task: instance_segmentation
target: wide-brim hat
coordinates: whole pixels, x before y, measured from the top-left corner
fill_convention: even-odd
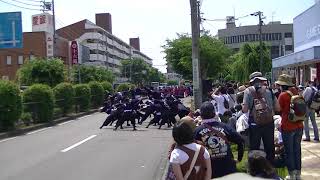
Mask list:
[[[242,92],[246,90],[246,86],[243,85],[239,87],[238,90],[240,92]]]
[[[279,76],[278,81],[274,82],[277,84],[283,86],[294,86],[293,81],[292,83],[292,78],[291,76],[286,74],[283,74]]]
[[[258,79],[262,81],[267,81],[267,79],[263,77],[262,73],[260,72],[255,72],[251,74],[250,73],[249,80],[250,78],[250,83],[254,82],[257,78]]]
[[[267,158],[266,157],[266,153],[264,151],[260,150],[251,150],[250,152],[249,150],[248,157],[249,158],[255,158],[260,156],[261,157]]]

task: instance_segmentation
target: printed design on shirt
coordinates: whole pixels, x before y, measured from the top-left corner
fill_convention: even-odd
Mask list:
[[[228,150],[228,143],[219,135],[215,133],[210,131],[210,129],[204,128],[200,133],[202,142],[204,142],[207,149],[212,159],[213,158],[222,158],[226,156],[227,156]],[[224,136],[225,134],[222,128],[215,128],[215,129],[220,131]]]

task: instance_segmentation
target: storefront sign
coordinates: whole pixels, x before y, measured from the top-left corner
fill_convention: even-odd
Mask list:
[[[78,64],[78,53],[79,55],[78,50],[78,45],[76,41],[72,41],[71,44],[71,60],[72,64]]]
[[[32,31],[34,32],[38,32],[42,31],[47,32],[53,34],[53,18],[51,14],[47,13],[43,13],[41,14],[33,15],[32,18]]]
[[[319,19],[320,13],[320,3],[317,3],[307,10],[296,17],[294,19],[293,30],[294,28],[294,44],[295,52],[300,51],[319,45],[320,37],[320,17]]]
[[[47,53],[47,57],[52,57],[54,56],[53,52],[54,44],[53,34],[47,33],[46,34],[46,39]]]

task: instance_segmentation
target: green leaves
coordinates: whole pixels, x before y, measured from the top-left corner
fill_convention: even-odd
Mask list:
[[[18,121],[21,114],[22,108],[21,100],[20,91],[17,85],[13,84],[12,82],[0,80],[0,100],[1,98],[0,105],[0,128],[3,129],[7,130],[11,128],[14,128],[15,123]]]
[[[54,101],[54,96],[53,91],[48,85],[40,84],[34,84],[25,90],[23,94],[24,111],[27,112],[32,112],[32,115],[35,122],[47,122],[51,121],[53,117]]]
[[[130,79],[131,76],[131,82],[135,84],[148,84],[151,82],[162,82],[164,81],[164,77],[162,73],[157,69],[152,67],[146,63],[141,59],[135,58],[131,59],[123,60],[122,63],[121,71],[122,77],[126,77],[126,78]]]
[[[45,84],[46,84],[52,87],[64,81],[66,77],[65,76],[65,68],[63,63],[64,62],[59,59],[34,59],[36,60],[29,61],[21,67],[17,74],[18,79],[21,84],[24,85],[30,85],[38,83]]]
[[[102,86],[99,82],[91,82],[87,85],[89,85],[91,92],[91,104],[93,108],[97,108],[101,106],[103,104],[104,96],[104,90]]]
[[[88,83],[92,81],[96,81],[100,82],[107,81],[111,83],[113,82],[115,77],[114,76],[112,72],[103,67],[99,67],[90,65],[82,65],[78,66],[74,66],[72,72],[73,81],[76,83],[79,83],[79,66],[80,68],[81,83]]]
[[[72,84],[68,83],[60,83],[53,89],[56,103],[63,113],[63,115],[67,115],[70,111],[71,113],[74,102],[74,90]]]
[[[225,59],[227,59],[231,53],[229,49],[220,41],[214,37],[206,34],[200,38],[200,59],[201,75],[203,79],[211,78],[215,78],[224,71]],[[171,40],[167,40],[166,45],[163,46],[166,57],[168,64],[172,65],[174,71],[182,75],[186,79],[192,79],[192,41],[190,35],[179,35],[178,33],[178,38]]]
[[[84,111],[88,111],[90,107],[91,94],[91,90],[89,86],[90,85],[84,84],[76,84],[78,85],[74,85],[75,99],[75,103],[78,107],[79,105],[79,110],[83,112]]]
[[[230,57],[231,61],[233,61],[231,68],[231,72],[233,77],[236,81],[243,82],[245,82],[249,80],[249,78],[248,80],[250,74],[256,71],[260,71],[260,48],[259,44],[244,44],[241,48],[239,52]],[[263,43],[262,46],[262,56],[263,64],[262,73],[264,74],[271,71],[272,65],[269,48],[267,47],[265,43]]]

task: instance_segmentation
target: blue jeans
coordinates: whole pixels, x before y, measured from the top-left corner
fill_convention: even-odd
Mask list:
[[[315,110],[309,109],[308,107],[307,113],[307,117],[304,122],[304,127],[306,139],[310,139],[309,126],[309,117],[310,119],[313,127],[314,133],[314,139],[319,140],[319,133],[315,117]]]
[[[301,170],[301,143],[303,132],[303,130],[301,129],[297,129],[297,130],[286,132],[282,132],[282,136],[285,150],[285,162],[288,169],[288,171]]]

